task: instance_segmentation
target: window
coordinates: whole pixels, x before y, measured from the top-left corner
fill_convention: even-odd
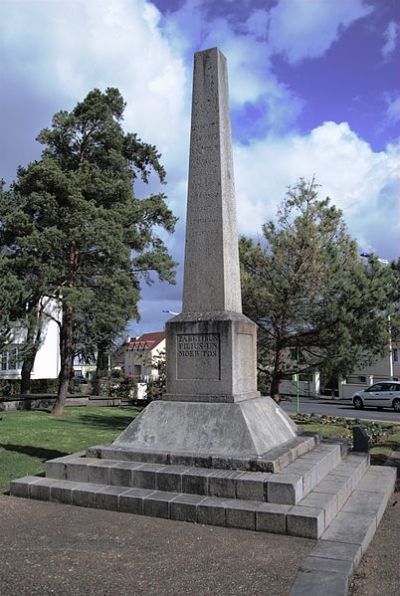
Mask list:
[[[388,383],[383,383],[382,386],[382,391],[391,391],[392,389],[392,384]]]
[[[369,388],[365,390],[368,392],[378,392],[383,391],[383,385],[382,383],[378,383],[373,385]]]
[[[2,352],[0,359],[0,370],[5,371],[14,371],[20,369],[22,365],[19,361],[19,352],[18,347],[14,346],[10,346]]]
[[[395,348],[393,350],[393,360],[394,362],[398,362],[399,361],[398,356],[398,350],[399,349]]]
[[[7,370],[7,352],[3,352],[1,355],[1,360],[0,367],[2,371]]]

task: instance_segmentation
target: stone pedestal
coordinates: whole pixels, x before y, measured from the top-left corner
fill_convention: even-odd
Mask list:
[[[259,397],[256,382],[256,325],[241,313],[208,313],[194,317],[189,314],[181,314],[166,324],[167,380],[167,393],[163,396],[163,400],[226,403]]]
[[[234,459],[246,458],[250,459],[263,456],[272,449],[296,438],[296,426],[291,420],[271,398],[263,397],[254,399],[249,399],[234,403],[204,403],[192,401],[155,401],[149,404],[141,414],[128,427],[113,444],[114,448],[150,453],[189,454],[197,459],[203,458],[202,466],[206,458],[218,457]]]

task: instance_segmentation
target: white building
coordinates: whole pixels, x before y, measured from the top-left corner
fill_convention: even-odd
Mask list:
[[[43,320],[42,339],[41,344],[35,358],[31,379],[50,379],[58,377],[60,370],[60,352],[59,348],[60,334],[60,329],[57,321],[60,321],[61,313],[59,308],[54,301],[47,298],[43,298],[44,314]],[[20,379],[22,366],[21,349],[26,337],[26,329],[20,328],[16,328],[13,333],[9,345],[0,355],[0,379]]]
[[[157,377],[157,371],[154,367],[157,356],[165,352],[165,333],[162,331],[147,333],[135,338],[129,338],[119,351],[123,355],[122,364],[123,371],[125,375],[139,381],[148,381]]]

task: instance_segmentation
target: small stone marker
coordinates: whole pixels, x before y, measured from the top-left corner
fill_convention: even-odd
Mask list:
[[[368,453],[370,449],[370,445],[371,441],[369,436],[363,427],[359,425],[355,425],[352,427],[353,437],[353,450],[357,452],[363,452]]]

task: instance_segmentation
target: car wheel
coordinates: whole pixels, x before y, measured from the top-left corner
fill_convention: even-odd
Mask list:
[[[358,396],[353,399],[353,404],[355,409],[363,409],[364,405],[362,399]],[[400,405],[400,400],[399,403]]]
[[[400,401],[399,399],[395,399],[394,401],[393,399],[393,407],[394,411],[399,412],[400,412]]]

